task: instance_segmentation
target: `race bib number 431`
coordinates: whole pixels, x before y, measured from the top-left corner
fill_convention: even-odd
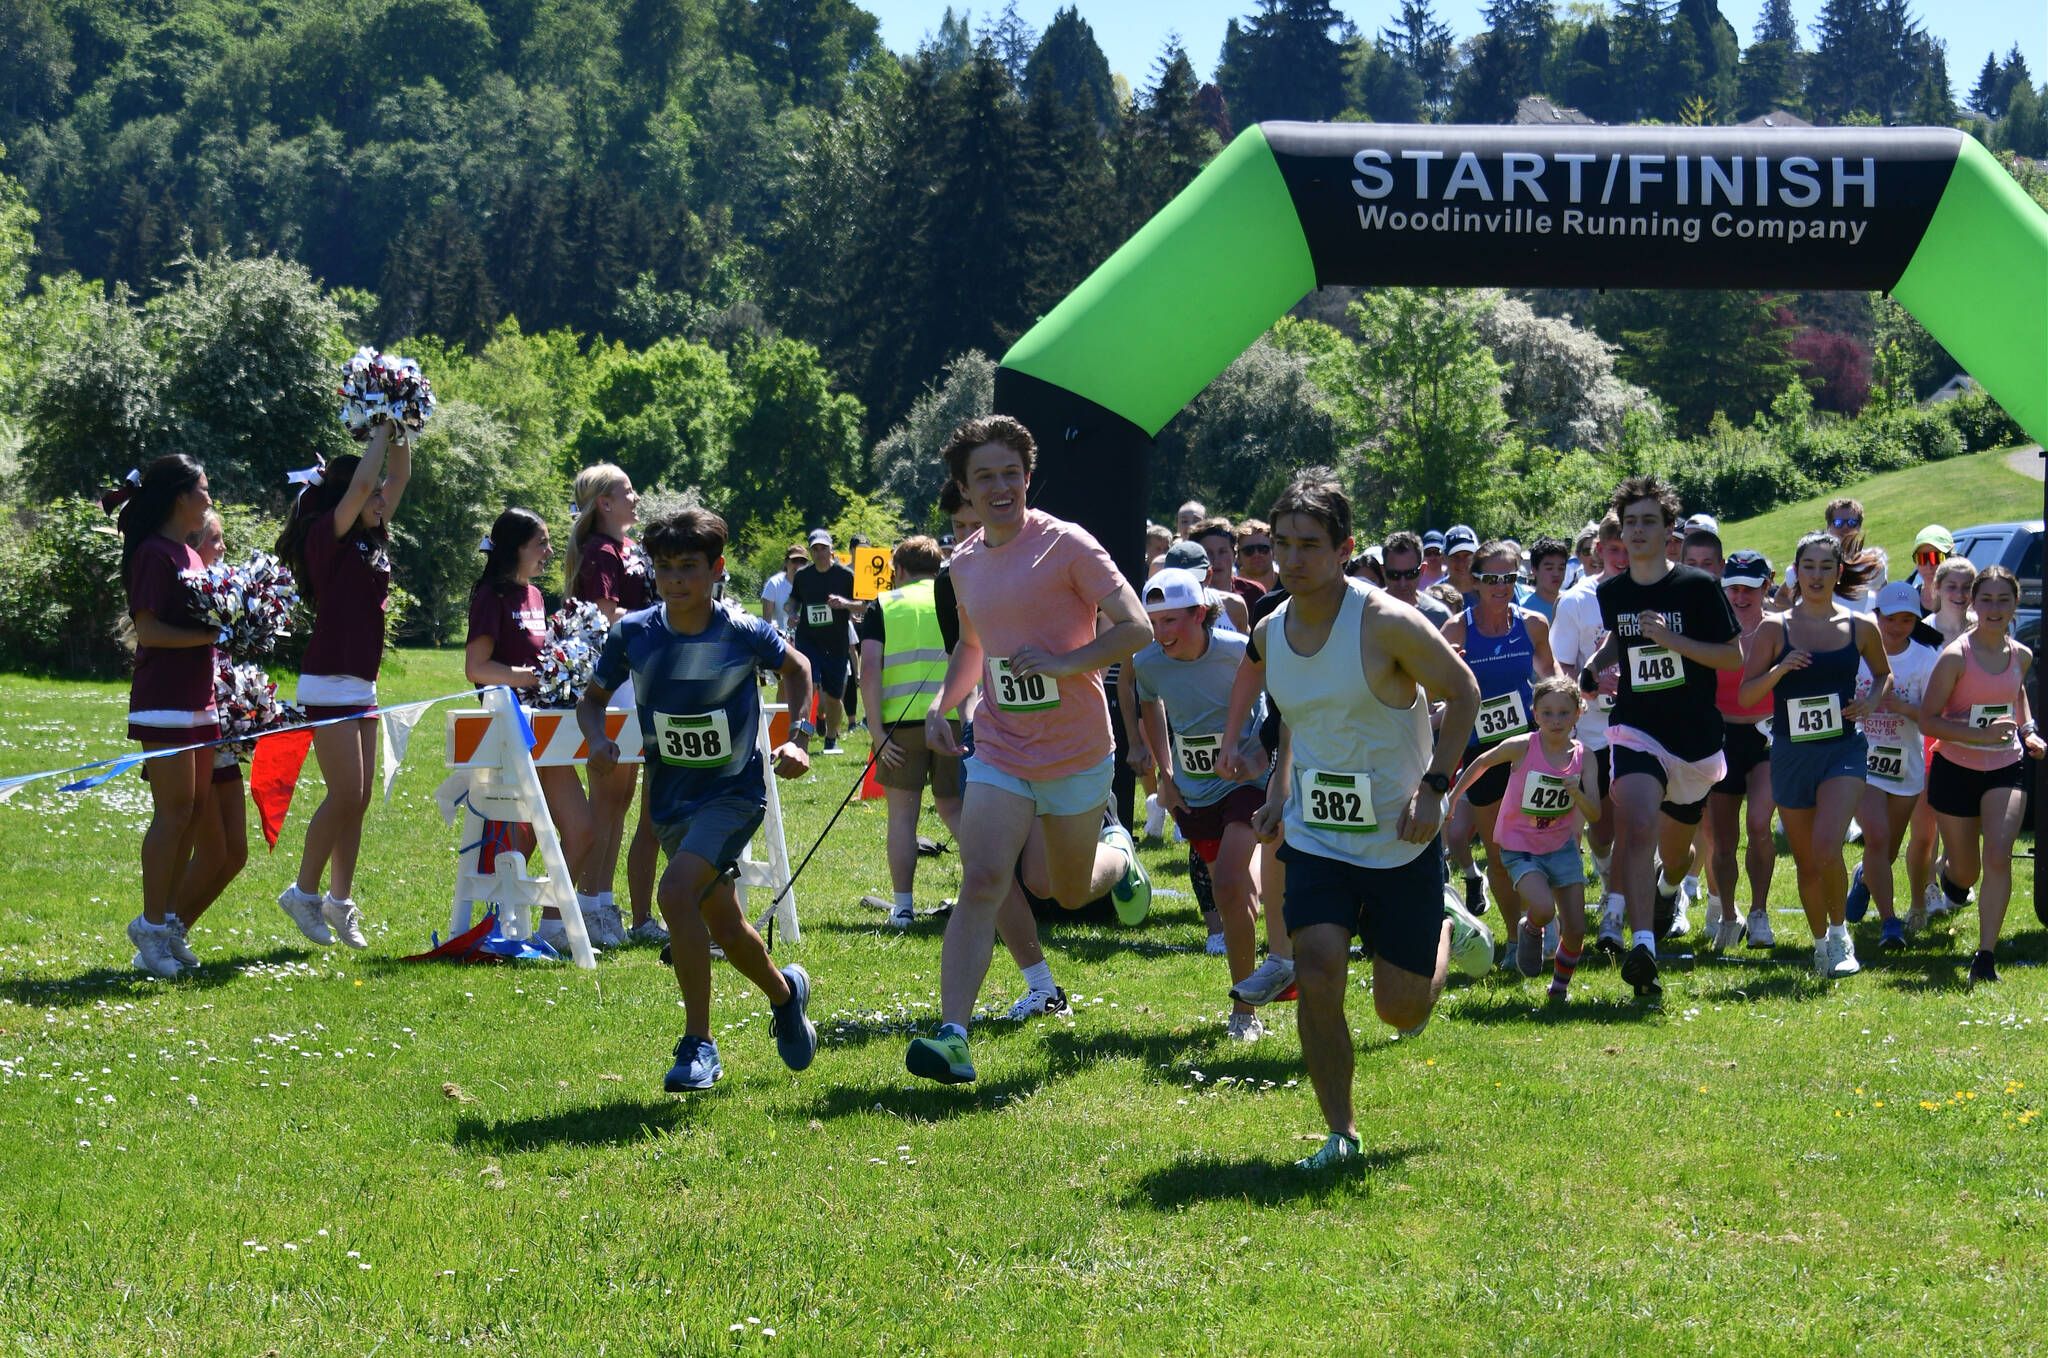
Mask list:
[[[1681,659],[1674,651],[1654,645],[1639,645],[1627,649],[1631,687],[1637,693],[1670,689],[1683,685],[1684,677]]]
[[[1302,822],[1308,828],[1348,833],[1365,833],[1377,829],[1368,774],[1362,773],[1341,773],[1305,768],[1300,771],[1298,789]]]
[[[1843,730],[1839,695],[1830,693],[1818,695],[1790,698],[1787,702],[1787,716],[1791,726],[1790,739],[1795,742],[1827,740],[1840,735]]]
[[[654,714],[657,755],[666,763],[677,766],[701,768],[722,767],[731,759],[732,739],[727,715],[723,710],[700,715]]]
[[[1016,675],[1008,658],[992,656],[989,661],[991,673],[991,694],[999,710],[1012,712],[1040,711],[1058,708],[1060,700],[1056,680],[1042,673]]]

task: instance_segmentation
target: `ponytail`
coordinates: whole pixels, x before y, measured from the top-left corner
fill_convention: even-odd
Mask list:
[[[168,454],[153,460],[137,481],[132,495],[120,509],[118,525],[123,541],[121,577],[126,587],[135,555],[146,540],[159,533],[178,499],[199,485],[205,474],[199,463],[182,454]]]
[[[310,605],[317,606],[317,583],[306,562],[306,541],[313,525],[333,512],[352,482],[360,462],[360,456],[350,452],[305,473],[293,473],[293,482],[302,486],[273,552],[293,573],[300,593]]]
[[[513,583],[520,553],[528,542],[545,529],[545,525],[538,515],[524,508],[512,507],[503,511],[494,522],[489,532],[478,545],[485,556],[484,567],[472,591],[489,587],[496,592]]]
[[[584,551],[590,539],[599,531],[601,515],[599,502],[603,497],[627,493],[631,484],[627,474],[615,464],[600,463],[584,468],[575,478],[572,489],[574,518],[565,554],[564,597],[574,597]]]
[[[135,495],[141,483],[141,474],[139,470],[131,468],[123,479],[100,495],[97,502],[104,513],[111,517]]]

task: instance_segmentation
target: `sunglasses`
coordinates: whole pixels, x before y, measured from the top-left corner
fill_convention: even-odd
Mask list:
[[[1413,569],[1401,570],[1386,568],[1384,573],[1388,580],[1411,580],[1418,579],[1422,573],[1422,567],[1411,568]]]
[[[1859,529],[1863,521],[1859,518],[1846,519],[1842,518],[1832,518],[1830,522],[1832,527],[1846,529]]]
[[[1248,543],[1238,546],[1239,554],[1271,554],[1273,549],[1271,543]]]
[[[1519,577],[1513,573],[1474,573],[1474,579],[1481,584],[1492,585],[1498,585],[1516,582]]]
[[[1922,564],[1938,564],[1947,559],[1949,554],[1934,548],[1926,548],[1915,553],[1915,561]]]

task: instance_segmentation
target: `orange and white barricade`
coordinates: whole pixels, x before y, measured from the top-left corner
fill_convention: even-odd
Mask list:
[[[582,766],[589,753],[573,710],[526,711],[535,744],[528,750],[507,692],[490,690],[481,710],[452,710],[446,715],[447,765],[452,771],[435,796],[450,824],[460,808],[463,819],[450,929],[457,937],[471,926],[475,901],[499,906],[501,932],[514,939],[531,935],[531,906],[553,906],[561,912],[575,962],[580,966],[595,966],[558,838],[548,814],[536,769],[542,766]],[[752,844],[739,864],[736,892],[744,911],[749,887],[762,887],[781,895],[757,923],[765,924],[771,910],[791,943],[801,941],[793,893],[782,893],[791,875],[775,776],[767,770],[766,860],[755,859]],[[531,827],[546,875],[532,878],[523,854],[498,848],[492,871],[483,872],[485,822],[523,823]],[[620,745],[620,763],[642,764],[634,713],[614,710],[606,712],[607,733]],[[758,740],[765,764],[788,726],[785,707],[765,704]]]

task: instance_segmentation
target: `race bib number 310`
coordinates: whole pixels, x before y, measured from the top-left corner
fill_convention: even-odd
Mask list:
[[[723,710],[700,715],[654,714],[655,733],[657,754],[664,762],[675,766],[701,768],[723,767],[732,756],[732,739],[727,715]]]
[[[1302,822],[1308,828],[1347,833],[1365,833],[1377,829],[1368,774],[1362,773],[1339,773],[1306,768],[1300,771],[1298,789]]]
[[[991,673],[991,694],[998,709],[1008,712],[1025,712],[1049,710],[1059,707],[1060,698],[1056,680],[1042,673],[1016,675],[1008,658],[991,657],[989,662]]]
[[[1634,692],[1650,692],[1680,687],[1684,682],[1684,674],[1680,657],[1671,650],[1653,645],[1639,645],[1627,649],[1631,687]]]

